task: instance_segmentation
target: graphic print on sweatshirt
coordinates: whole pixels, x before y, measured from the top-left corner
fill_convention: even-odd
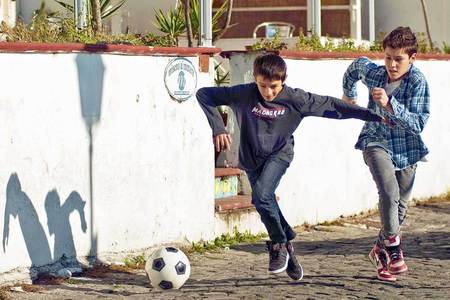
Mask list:
[[[251,110],[254,115],[259,118],[274,119],[280,116],[285,114],[286,110],[286,108],[282,107],[267,108],[261,105],[261,103],[257,103]]]

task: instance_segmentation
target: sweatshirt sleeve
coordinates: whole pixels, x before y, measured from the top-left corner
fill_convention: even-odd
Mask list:
[[[307,92],[297,88],[295,95],[298,111],[304,116],[312,116],[336,119],[347,119],[352,118],[367,121],[373,121],[382,122],[382,116],[375,112],[366,108],[357,105],[349,104],[337,98],[329,96],[323,96]]]
[[[223,105],[232,106],[235,98],[234,93],[234,87],[205,87],[199,89],[196,94],[199,103],[206,116],[212,130],[214,137],[220,134],[227,133],[223,120],[217,108],[219,106]]]

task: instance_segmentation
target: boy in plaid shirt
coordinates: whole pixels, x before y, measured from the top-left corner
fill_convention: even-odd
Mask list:
[[[384,66],[377,65],[365,57],[356,59],[348,68],[343,79],[344,101],[355,104],[357,96],[356,89],[356,83],[360,80],[369,88],[369,97],[368,108],[379,112],[391,120],[390,126],[382,123],[366,122],[359,136],[355,148],[362,150],[364,161],[368,166],[378,189],[379,199],[379,208],[382,226],[378,238],[369,255],[370,260],[376,265],[379,280],[396,281],[395,275],[404,273],[408,269],[403,256],[401,234],[400,229],[406,215],[407,202],[410,198],[415,176],[417,162],[425,159],[428,150],[420,135],[429,117],[430,96],[427,82],[423,74],[412,64],[415,60],[418,46],[416,38],[409,27],[398,27],[388,34],[383,41],[384,57]]]

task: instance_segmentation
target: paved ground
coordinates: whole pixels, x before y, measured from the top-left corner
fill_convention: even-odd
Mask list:
[[[318,226],[308,231],[301,229],[295,242],[296,251],[304,267],[306,275],[301,282],[293,283],[286,275],[274,276],[266,274],[267,256],[263,242],[250,245],[242,245],[221,253],[197,254],[191,257],[192,272],[191,277],[183,288],[175,291],[163,292],[152,289],[143,271],[106,273],[104,278],[81,277],[72,279],[59,285],[51,285],[27,286],[26,291],[35,288],[37,292],[8,292],[7,297],[14,299],[116,299],[124,298],[137,299],[198,299],[202,298],[223,299],[284,299],[288,298],[303,299],[352,299],[356,298],[377,299],[423,299],[427,298],[440,299],[450,299],[450,202],[444,202],[417,206],[410,208],[408,218],[404,228],[405,253],[410,270],[408,274],[399,278],[396,283],[385,283],[376,279],[374,268],[366,258],[377,232],[378,220],[377,215],[357,220],[344,220],[341,225],[325,226]]]

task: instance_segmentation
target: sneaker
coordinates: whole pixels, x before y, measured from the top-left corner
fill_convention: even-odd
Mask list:
[[[294,280],[296,281],[300,281],[303,277],[303,270],[294,253],[294,249],[292,243],[288,241],[286,244],[286,248],[289,255],[288,263],[286,271],[289,277]]]
[[[389,272],[388,267],[386,254],[384,249],[381,247],[377,241],[372,249],[369,254],[369,258],[372,263],[374,264],[377,269],[377,278],[384,281],[396,281],[396,277],[391,273]]]
[[[284,243],[274,243],[270,241],[267,241],[266,244],[267,244],[267,248],[269,252],[269,265],[268,272],[272,274],[277,274],[282,272],[286,270],[287,268],[289,257],[286,247]]]
[[[387,254],[387,263],[388,269],[391,274],[401,274],[407,272],[408,268],[404,260],[401,242],[400,238],[397,236],[393,236],[388,239],[384,241],[385,247]]]

